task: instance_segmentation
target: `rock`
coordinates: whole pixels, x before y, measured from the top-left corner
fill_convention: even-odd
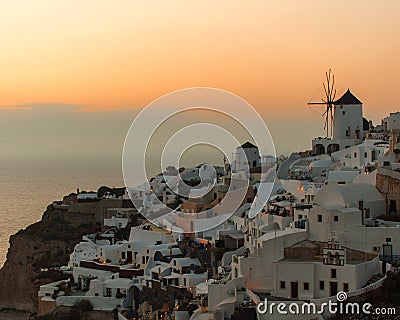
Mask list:
[[[94,232],[96,220],[95,216],[93,212],[88,213],[82,212],[77,213],[59,209],[55,209],[51,204],[44,213],[41,221],[31,225],[25,229],[10,237],[10,247],[7,254],[7,259],[3,267],[0,271],[0,309],[15,309],[33,312],[37,311],[38,300],[37,295],[40,285],[51,282],[63,275],[56,271],[41,272],[41,268],[55,268],[61,265],[66,265],[75,245],[81,240],[82,235]]]

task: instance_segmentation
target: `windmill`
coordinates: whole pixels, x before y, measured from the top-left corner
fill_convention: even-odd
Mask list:
[[[333,114],[333,110],[336,93],[335,84],[335,79],[333,73],[331,76],[331,68],[329,71],[325,73],[326,77],[326,83],[323,83],[324,92],[326,97],[320,102],[309,102],[308,105],[322,105],[326,106],[325,111],[322,116],[325,117],[325,121],[324,128],[326,131],[326,136],[332,136],[333,132],[334,119]]]

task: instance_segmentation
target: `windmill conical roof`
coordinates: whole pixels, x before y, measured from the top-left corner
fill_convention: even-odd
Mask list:
[[[356,97],[351,93],[350,89],[348,89],[344,95],[333,103],[336,105],[349,105],[362,104],[362,102]]]

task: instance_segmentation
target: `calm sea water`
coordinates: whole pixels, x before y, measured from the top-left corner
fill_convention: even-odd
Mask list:
[[[9,246],[9,237],[13,234],[33,223],[39,221],[48,204],[56,200],[61,200],[64,195],[75,192],[78,187],[81,190],[97,190],[100,186],[104,185],[112,187],[119,187],[123,186],[122,174],[119,168],[109,169],[108,167],[102,168],[64,168],[50,168],[38,165],[34,168],[30,166],[20,166],[0,164],[0,267],[2,267],[5,260],[7,251]]]

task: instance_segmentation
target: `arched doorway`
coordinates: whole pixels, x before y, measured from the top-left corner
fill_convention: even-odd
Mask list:
[[[340,150],[340,148],[339,144],[333,143],[331,144],[329,144],[327,148],[327,152],[329,155]]]
[[[325,154],[325,149],[324,145],[320,144],[316,144],[313,149],[314,154],[318,155]]]

